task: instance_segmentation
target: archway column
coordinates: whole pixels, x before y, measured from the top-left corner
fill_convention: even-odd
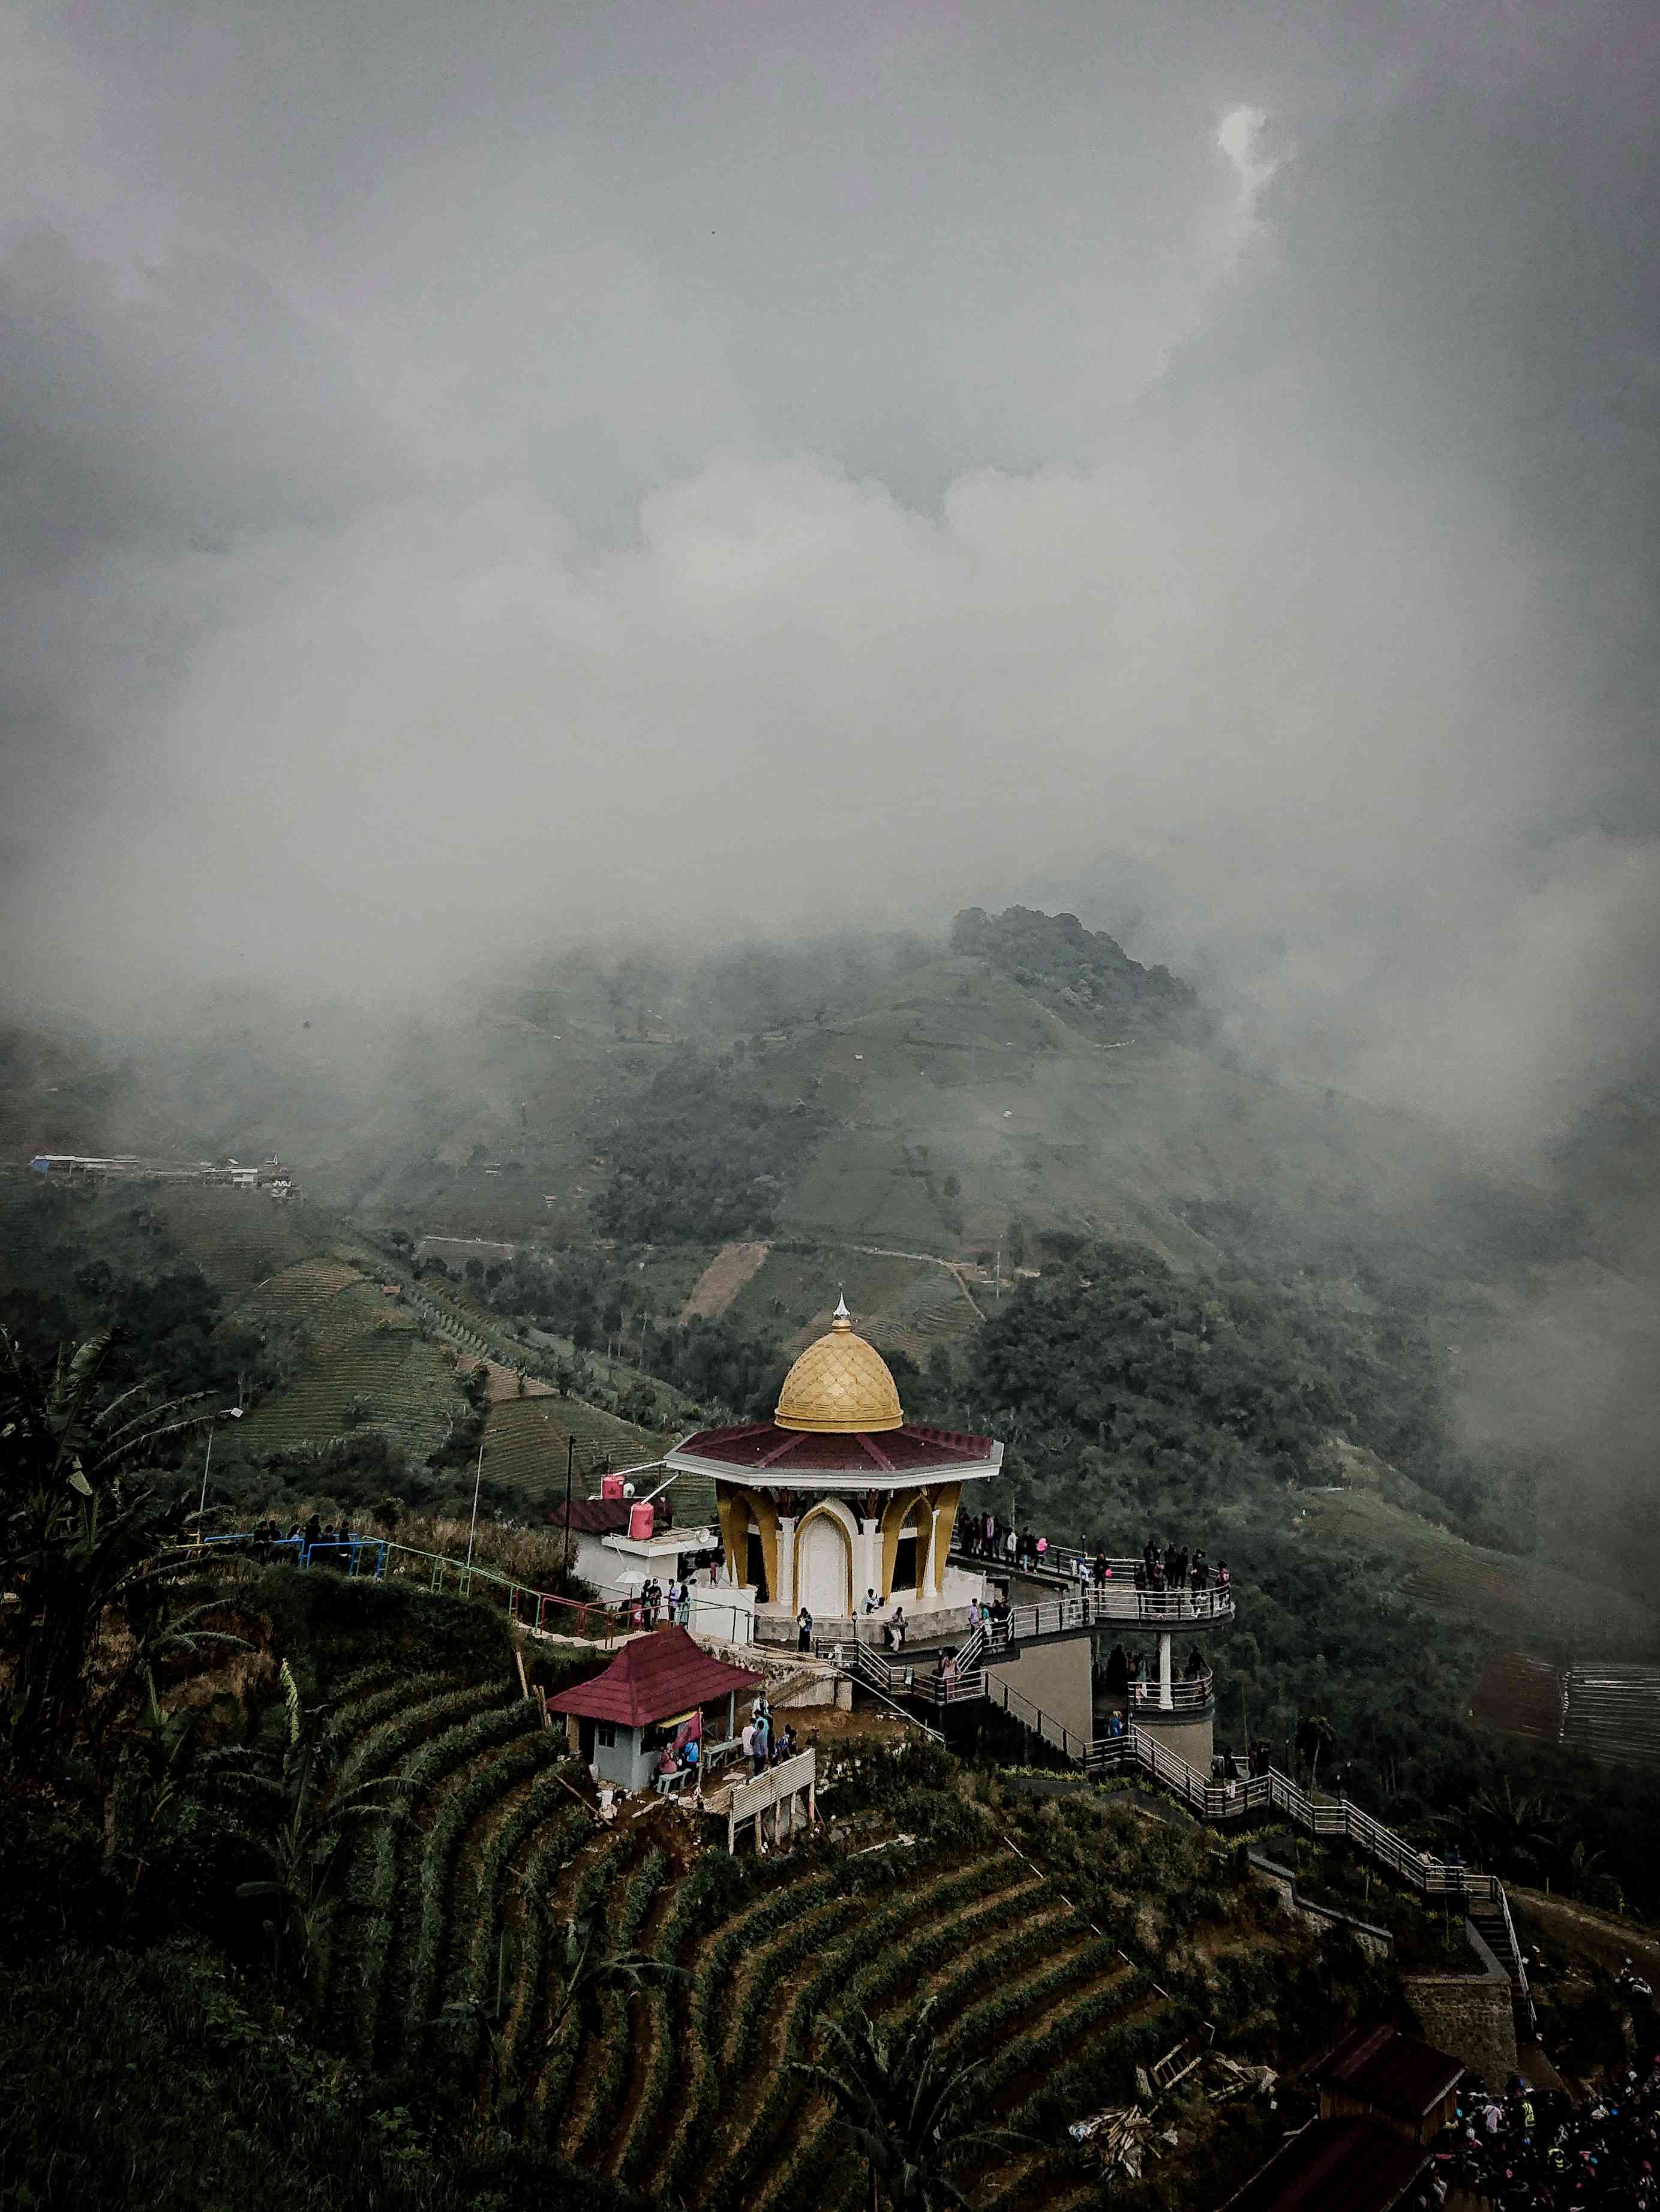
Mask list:
[[[776,1550],[777,1567],[777,1586],[774,1593],[775,1602],[785,1612],[794,1614],[799,1604],[796,1590],[796,1533],[798,1523],[794,1515],[781,1515],[779,1521]]]

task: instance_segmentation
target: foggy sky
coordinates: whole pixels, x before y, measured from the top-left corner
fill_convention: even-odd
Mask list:
[[[396,994],[621,921],[688,934],[944,921],[964,903],[1063,902],[1229,996],[1290,1064],[1525,1148],[1651,1053],[1660,939],[1660,792],[1652,741],[1660,599],[1660,190],[1654,168],[1660,21],[1651,4],[890,6],[311,4],[108,4],[0,11],[0,860],[13,995],[103,1012],[225,974]]]

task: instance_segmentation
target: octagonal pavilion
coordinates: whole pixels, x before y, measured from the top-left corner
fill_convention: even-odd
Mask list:
[[[727,1583],[753,1615],[753,1633],[765,1642],[793,1639],[798,1610],[805,1603],[820,1636],[849,1626],[872,1592],[883,1612],[901,1605],[915,1632],[944,1634],[967,1624],[969,1601],[982,1581],[950,1564],[951,1540],[964,1486],[997,1474],[1004,1449],[997,1440],[906,1423],[893,1376],[874,1346],[856,1334],[843,1301],[829,1331],[801,1353],[785,1378],[773,1419],[704,1430],[686,1438],[666,1456],[669,1469],[714,1478]]]

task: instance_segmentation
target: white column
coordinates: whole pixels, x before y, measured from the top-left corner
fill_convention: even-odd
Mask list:
[[[879,1524],[875,1520],[860,1518],[859,1550],[859,1587],[854,1594],[853,1613],[856,1616],[861,1614],[866,1589],[876,1589],[880,1597],[877,1565],[876,1541]]]
[[[1162,1632],[1158,1637],[1159,1656],[1159,1705],[1164,1711],[1173,1711],[1172,1653],[1172,1638],[1170,1632]]]
[[[775,1603],[784,1615],[793,1615],[797,1609],[798,1602],[794,1588],[794,1540],[796,1524],[794,1517],[780,1516],[777,1534],[777,1589],[774,1594]]]

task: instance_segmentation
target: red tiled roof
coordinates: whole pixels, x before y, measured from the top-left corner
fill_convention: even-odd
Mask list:
[[[1359,2027],[1343,2038],[1312,2072],[1311,2078],[1320,2085],[1335,2087],[1388,2113],[1417,2123],[1460,2081],[1465,2070],[1462,2061],[1387,2027]]]
[[[569,1510],[569,1526],[576,1533],[603,1534],[625,1532],[629,1524],[630,1501],[624,1499],[583,1498],[572,1500]],[[566,1526],[566,1506],[562,1499],[550,1511],[548,1518],[558,1528]]]
[[[683,1439],[675,1452],[775,1478],[831,1474],[903,1474],[959,1468],[966,1473],[989,1467],[995,1449],[994,1439],[915,1425],[877,1433],[812,1433],[785,1429],[770,1421],[709,1429]]]
[[[1221,2212],[1393,2212],[1432,2159],[1431,2151],[1396,2136],[1381,2123],[1365,2118],[1313,2122],[1300,2131],[1222,2206]]]
[[[634,1727],[646,1726],[760,1682],[760,1674],[717,1661],[704,1651],[684,1629],[672,1626],[631,1640],[600,1675],[548,1699],[549,1709]]]

